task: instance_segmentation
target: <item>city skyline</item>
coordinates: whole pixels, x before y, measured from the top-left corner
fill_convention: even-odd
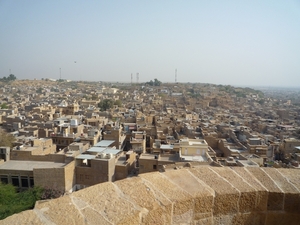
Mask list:
[[[127,1],[114,2],[47,1],[0,1],[0,49],[0,77],[7,76],[12,73],[19,79],[39,79],[46,78],[95,81],[131,82],[131,73],[136,83],[136,74],[139,73],[139,82],[145,82],[156,78],[163,82],[190,82],[250,86],[299,86],[300,78],[300,42],[300,2],[290,0],[288,1],[255,1],[251,2],[229,1],[224,2],[210,1],[175,1],[153,2]],[[177,78],[174,77],[177,68]]]

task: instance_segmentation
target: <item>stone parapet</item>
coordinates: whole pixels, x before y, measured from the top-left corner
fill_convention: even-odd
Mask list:
[[[202,166],[204,167],[173,170],[162,172],[146,173],[138,176],[114,182],[109,182],[96,185],[57,199],[37,203],[34,209],[11,216],[0,222],[0,224],[54,224],[126,224],[130,225],[139,224],[253,224],[299,224],[300,218],[300,174],[298,170],[268,168],[216,167]]]

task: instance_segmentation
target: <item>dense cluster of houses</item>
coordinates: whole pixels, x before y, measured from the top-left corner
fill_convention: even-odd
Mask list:
[[[2,109],[0,109],[0,121],[2,129],[16,137],[12,147],[4,146],[0,147],[0,182],[11,183],[21,189],[36,185],[70,192],[102,182],[117,180],[142,173],[187,167],[207,166],[280,167],[299,169],[300,153],[299,127],[300,109],[289,101],[283,102],[278,99],[264,97],[262,93],[256,90],[204,84],[177,83],[152,86],[137,84],[114,84],[95,82],[73,82],[44,80],[15,81],[0,88]],[[122,102],[103,112],[98,104],[105,99]]]

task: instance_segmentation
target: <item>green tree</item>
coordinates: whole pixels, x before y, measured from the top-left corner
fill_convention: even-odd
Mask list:
[[[122,101],[120,100],[116,100],[114,103],[114,105],[118,105],[116,106],[120,107],[122,106]]]
[[[105,99],[103,100],[98,103],[98,107],[99,107],[101,111],[105,111],[113,107],[114,103],[115,102],[111,99]]]
[[[57,198],[63,195],[62,191],[52,188],[44,188],[37,186],[28,189],[20,192],[18,192],[17,188],[10,184],[4,184],[0,182],[0,220],[1,220],[13,214],[21,212],[25,210],[32,209],[38,200],[43,200]]]
[[[155,78],[154,81],[150,80],[151,81],[144,83],[149,85],[152,86],[159,86],[163,83],[162,82]]]
[[[15,75],[11,74],[7,77],[5,75],[4,77],[0,79],[0,81],[6,82],[13,81],[17,79]]]
[[[94,93],[91,97],[92,100],[94,100],[98,99],[98,96],[95,94]]]
[[[1,109],[8,109],[8,107],[7,103],[2,103],[0,106]]]
[[[160,86],[162,82],[155,78],[154,81],[154,86]]]
[[[13,147],[13,142],[15,141],[15,137],[12,135],[8,133],[1,129],[0,132],[0,146],[7,146],[11,148]]]
[[[15,75],[11,74],[10,74],[7,79],[10,81],[13,81],[17,79]]]
[[[154,83],[151,79],[149,82],[147,82],[145,83],[151,86],[154,86]]]
[[[59,89],[53,87],[49,90],[52,92],[59,92]]]
[[[37,89],[36,92],[36,93],[40,93],[41,94],[43,90],[41,87]]]
[[[38,187],[31,188],[25,191],[21,192],[18,193],[16,187],[10,184],[4,184],[0,182],[0,220],[5,218],[13,214],[18,213],[25,210],[32,209],[34,206],[36,201],[41,199],[41,197],[44,191],[42,188]]]
[[[188,91],[192,94],[196,93],[194,92],[196,91],[192,88],[191,87]]]

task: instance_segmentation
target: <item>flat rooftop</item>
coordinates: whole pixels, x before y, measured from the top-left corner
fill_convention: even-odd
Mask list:
[[[91,153],[90,152],[98,153],[111,154],[116,155],[120,153],[121,151],[122,153],[122,150],[111,148],[97,147],[93,147],[87,150],[87,152]]]
[[[77,159],[81,159],[85,160],[85,159],[89,160],[97,158],[96,157],[96,155],[82,154],[79,155],[75,158]]]
[[[161,154],[158,160],[160,162],[166,162],[164,161],[173,162],[179,162],[180,160],[179,155],[177,154],[163,154],[162,156]]]
[[[126,156],[123,156],[119,157],[119,158],[116,163],[116,165],[126,165]]]
[[[175,146],[171,145],[162,144],[160,148],[160,149],[165,150],[173,149],[173,147]]]
[[[24,146],[20,147],[20,150],[16,150],[14,149],[11,151],[33,151],[39,148],[35,146],[31,147],[33,146],[23,145]]]
[[[260,166],[256,163],[250,160],[238,160],[239,164],[240,163],[245,167],[258,167]]]
[[[243,153],[248,152],[248,150],[238,149],[233,149],[231,148],[229,149],[231,153]]]
[[[144,153],[140,155],[140,159],[153,159],[154,161],[156,155],[158,158],[158,154],[152,154]]]
[[[101,140],[101,141],[95,144],[94,147],[108,147],[113,143],[116,141],[112,140]]]
[[[42,168],[61,168],[65,166],[67,164],[65,163],[61,163],[42,161],[25,161],[15,160],[11,160],[6,162],[5,162],[2,164],[0,164],[0,171],[3,170],[18,170],[29,171],[33,171],[33,169]]]
[[[116,149],[115,149],[108,148],[104,150],[103,153],[107,154],[111,154],[116,155],[120,153],[121,151],[122,153],[122,150]]]
[[[89,152],[94,152],[99,153],[103,152],[106,148],[104,147],[92,147],[86,151]]]
[[[184,161],[195,161],[202,162],[206,162],[208,161],[207,157],[203,156],[192,156],[182,155],[182,158],[184,158],[183,162]]]

